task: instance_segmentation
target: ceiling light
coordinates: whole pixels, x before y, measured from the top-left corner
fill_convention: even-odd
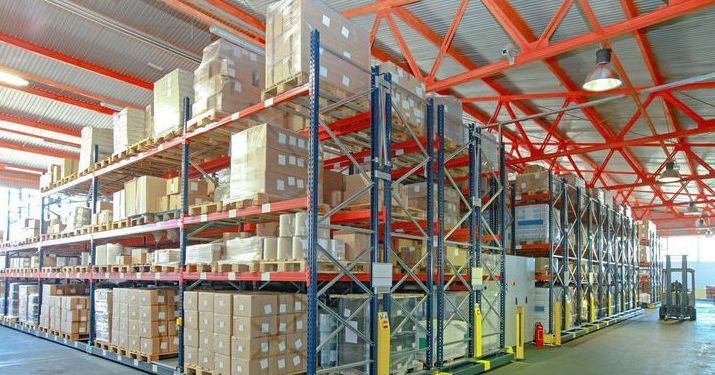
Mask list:
[[[691,216],[696,216],[700,215],[700,213],[698,207],[694,204],[696,203],[691,201],[688,206],[687,210],[684,213],[684,215]]]
[[[675,168],[675,162],[670,161],[666,163],[666,169],[659,175],[658,180],[663,183],[672,183],[680,180],[681,178],[680,174]]]
[[[596,52],[597,60],[597,65],[587,76],[582,88],[587,91],[600,92],[610,90],[621,86],[622,82],[620,78],[610,65],[612,49],[601,48]]]
[[[23,78],[17,75],[9,73],[4,71],[0,71],[0,83],[3,83],[14,86],[26,86],[30,83],[29,82]]]

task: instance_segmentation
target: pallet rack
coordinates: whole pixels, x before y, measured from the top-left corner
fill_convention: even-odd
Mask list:
[[[537,284],[548,287],[548,323],[547,330],[549,334],[560,334],[560,343],[564,342],[639,314],[641,310],[637,307],[639,266],[637,256],[637,239],[634,220],[626,215],[620,207],[604,203],[586,194],[583,187],[572,185],[549,172],[547,183],[548,191],[522,196],[512,194],[512,206],[536,204],[548,204],[549,240],[545,243],[518,244],[513,240],[516,255],[548,257],[548,275],[537,279]],[[560,306],[560,332],[554,332],[555,306]],[[570,324],[570,315],[575,315],[574,323]]]
[[[641,290],[644,290],[643,286],[647,285],[647,289],[649,294],[649,302],[642,302],[639,300],[644,307],[654,308],[661,302],[662,292],[663,263],[662,258],[663,242],[656,230],[649,230],[648,239],[640,239],[639,243],[641,246],[639,250],[643,250],[643,246],[647,246],[647,261],[639,261],[640,270],[639,279]]]
[[[362,94],[340,99],[321,89],[319,78],[319,33],[311,33],[311,65],[309,82],[199,128],[187,129],[190,103],[184,100],[184,131],[110,164],[97,162],[93,171],[42,192],[41,234],[45,233],[44,220],[47,208],[68,196],[85,195],[94,214],[100,194],[120,189],[123,182],[136,176],[180,171],[182,199],[179,217],[121,228],[9,246],[0,249],[8,257],[26,253],[38,253],[40,269],[0,273],[5,282],[6,303],[9,279],[37,280],[42,304],[42,283],[48,280],[78,280],[90,286],[90,334],[88,343],[62,339],[18,324],[3,322],[7,326],[153,373],[168,374],[184,371],[183,326],[178,325],[179,351],[175,363],[143,362],[94,346],[94,290],[104,282],[165,283],[178,287],[180,314],[183,318],[183,292],[205,282],[240,289],[277,289],[308,294],[307,353],[319,353],[326,344],[318,333],[318,318],[325,313],[340,323],[327,338],[349,330],[370,349],[364,361],[321,366],[316,356],[307,356],[307,374],[336,372],[366,366],[375,374],[377,311],[407,315],[418,331],[423,331],[426,345],[414,352],[424,352],[424,369],[468,367],[477,372],[509,362],[514,355],[504,352],[505,296],[505,177],[503,144],[499,138],[498,160],[484,159],[478,131],[470,124],[468,143],[450,148],[444,138],[444,107],[428,100],[426,104],[426,134],[420,139],[408,126],[398,130],[392,121],[401,120],[399,110],[391,101],[391,76],[372,69],[370,87]],[[227,129],[242,129],[253,123],[250,117],[266,110],[282,110],[308,117],[308,197],[189,216],[186,195],[188,179],[226,167]],[[307,210],[308,242],[306,271],[294,272],[187,272],[185,247],[198,235],[208,236],[241,229],[251,223],[275,220],[280,213]],[[146,246],[154,233],[156,247],[177,242],[165,233],[178,233],[180,260],[177,270],[157,272],[104,272],[92,267],[80,272],[44,271],[42,261],[45,252],[75,252],[88,249],[95,264],[96,245],[111,241]],[[320,148],[337,156],[321,162],[326,166],[344,163],[365,177],[365,187],[330,210],[319,213],[318,177]],[[338,261],[318,244],[318,230],[325,227],[370,235],[370,248],[349,265]],[[415,218],[397,198],[392,186],[406,181],[427,181],[429,203],[437,195],[437,215],[428,203],[424,219]],[[356,291],[365,297],[361,308],[369,311],[370,329],[365,334],[347,322],[361,312],[356,311],[344,318],[330,304],[331,296]],[[444,355],[444,331],[457,317],[465,323],[469,331],[464,358],[481,358],[481,362],[445,360]],[[467,228],[446,228],[444,224],[444,184],[456,187],[468,210],[459,222],[467,224]],[[427,249],[417,265],[409,265],[390,247],[397,237],[422,241]],[[447,244],[466,250],[468,262],[459,268],[443,253]],[[421,293],[418,304],[410,310],[391,295],[405,291]],[[467,297],[456,303],[452,316],[444,316],[444,305],[452,303],[449,295],[457,289],[467,291]],[[351,201],[364,194],[370,194],[370,208],[363,210],[344,210]],[[481,308],[483,320],[499,326],[479,337],[477,304]],[[318,261],[324,256],[339,272],[318,272]],[[483,281],[498,291],[487,298],[481,295]],[[370,262],[366,273],[353,271],[360,260]],[[393,261],[401,266],[403,273],[385,272]],[[499,338],[482,353],[482,341],[495,337]],[[468,181],[465,195],[455,181]],[[211,159],[221,162],[202,163],[194,154]],[[358,159],[369,156],[369,171]],[[397,214],[392,206],[395,200],[404,212]],[[405,141],[392,142],[398,132]],[[483,265],[484,256],[491,258],[489,265]],[[467,303],[466,315],[458,312]],[[345,116],[340,110],[347,110],[353,115]],[[152,162],[160,168],[146,168]],[[393,355],[403,354],[393,348]],[[482,164],[490,168],[483,173]]]

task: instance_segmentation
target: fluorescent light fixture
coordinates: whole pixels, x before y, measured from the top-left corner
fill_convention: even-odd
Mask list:
[[[21,168],[9,166],[5,166],[4,169],[6,170],[19,172],[35,174],[40,175],[43,173],[35,170],[32,170]]]
[[[17,75],[4,71],[0,71],[0,83],[4,83],[12,86],[16,86],[20,87],[29,85],[29,81],[28,81],[21,77]]]
[[[696,203],[691,201],[688,206],[687,210],[684,213],[684,215],[689,216],[699,216],[700,214],[700,212],[698,208],[695,204]]]
[[[610,65],[612,49],[601,48],[596,52],[597,60],[597,66],[588,74],[582,87],[584,90],[598,92],[607,91],[618,87],[622,85],[622,81],[618,75]]]
[[[663,183],[672,183],[680,180],[681,176],[679,172],[675,169],[675,162],[670,161],[666,163],[666,169],[659,175],[658,180]]]

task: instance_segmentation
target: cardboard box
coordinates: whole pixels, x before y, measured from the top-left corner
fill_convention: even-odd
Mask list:
[[[146,122],[144,109],[126,108],[113,114],[113,153],[118,154],[125,150],[129,147],[141,141],[146,138]]]
[[[188,327],[185,327],[184,332],[184,344],[185,346],[198,349],[200,345],[200,334],[199,330],[195,329],[188,329]]]
[[[180,129],[182,122],[182,111],[184,98],[188,97],[190,102],[194,102],[193,77],[193,73],[186,70],[176,69],[154,83],[153,120],[153,134],[155,138],[160,137],[174,130]]]
[[[166,189],[166,180],[160,177],[146,176],[142,176],[125,183],[124,192],[125,190],[125,200],[126,216],[140,215],[140,214],[160,212],[160,198],[164,193]]]
[[[517,244],[528,243],[549,243],[549,233],[551,226],[549,222],[548,215],[549,209],[547,204],[517,206],[515,210],[515,219],[516,223],[515,238]],[[558,243],[560,239],[560,232],[554,229],[552,243]],[[560,216],[558,210],[553,210],[553,222],[558,224]]]
[[[197,311],[184,309],[184,318],[183,322],[186,329],[191,329],[198,330],[199,328],[200,323],[199,316],[199,312]]]
[[[185,291],[184,294],[184,310],[188,310],[197,311],[199,310],[199,292],[197,291]]]
[[[230,355],[224,355],[216,352],[214,360],[214,370],[221,374],[226,375],[230,374],[231,370],[231,359]]]
[[[149,338],[145,337],[141,337],[140,340],[141,349],[140,352],[149,355],[170,353],[170,345],[171,339],[167,337],[153,337]]]
[[[215,353],[221,354],[227,356],[231,356],[231,335],[229,334],[214,333],[213,342],[213,348]],[[226,332],[230,333],[230,331],[222,331]]]
[[[233,314],[233,293],[215,293],[213,297],[213,304],[214,302],[213,312],[216,314],[228,315],[229,316]]]
[[[213,332],[219,333],[226,332],[232,332],[232,315],[213,314]]]
[[[240,317],[254,317],[271,316],[277,313],[277,307],[278,299],[276,294],[262,293],[242,293],[233,295],[233,315]]]
[[[281,128],[274,125],[262,124],[234,134],[231,138],[231,169],[229,199],[231,201],[255,198],[259,194],[275,199],[287,199],[305,196],[306,192],[307,170],[307,142],[304,136]]]
[[[203,313],[214,313],[214,292],[202,291],[198,293],[198,306],[199,306],[198,310]]]
[[[215,355],[211,349],[207,349],[199,348],[199,362],[200,360],[199,366],[204,369],[212,371],[214,370],[214,359]]]
[[[185,364],[190,365],[198,365],[200,360],[198,352],[198,348],[194,347],[186,347],[184,350],[184,358]]]
[[[232,357],[232,370],[231,375],[270,375],[279,373],[273,362],[268,358],[263,358],[248,360],[235,357]]]
[[[277,317],[243,317],[233,316],[233,336],[250,338],[276,335],[278,333],[277,324]]]
[[[259,358],[265,358],[274,353],[271,350],[269,337],[247,338],[240,336],[232,336],[231,341],[231,355],[235,358],[249,360]]]
[[[322,3],[314,0],[284,0],[271,3],[267,8],[266,25],[266,87],[271,88],[297,75],[307,75],[309,71],[310,31],[316,28],[321,34],[321,44],[324,48],[320,61],[321,82],[335,88],[335,90],[348,96],[364,88],[369,80],[369,75],[365,69],[370,66],[369,35],[350,21]]]
[[[199,348],[200,348],[207,351],[213,351],[214,345],[214,336],[213,332],[201,330],[199,332]]]
[[[370,235],[366,234],[349,231],[335,231],[333,234],[333,239],[342,240],[345,244],[345,259],[349,261],[356,259],[361,253],[370,248]],[[369,254],[365,253],[362,257],[363,261],[369,261]]]
[[[98,153],[97,157],[97,161],[101,161],[110,156],[113,152],[113,138],[112,129],[105,129],[88,126],[81,129],[81,138],[80,153],[78,165],[78,171],[81,172],[94,165],[95,156],[94,153],[95,146],[97,146]]]
[[[199,314],[199,329],[202,331],[209,332],[213,332],[214,328],[214,317],[213,313],[209,312],[200,311]]]

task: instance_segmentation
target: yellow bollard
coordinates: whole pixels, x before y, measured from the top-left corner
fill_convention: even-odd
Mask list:
[[[378,317],[377,351],[377,375],[388,375],[390,371],[390,324],[387,312],[379,312]]]
[[[478,304],[475,304],[474,309],[474,321],[473,338],[472,342],[473,344],[473,348],[474,358],[480,358],[482,355],[482,317],[480,309]]]
[[[524,306],[517,306],[516,311],[516,340],[515,355],[515,359],[520,360],[524,359]]]

